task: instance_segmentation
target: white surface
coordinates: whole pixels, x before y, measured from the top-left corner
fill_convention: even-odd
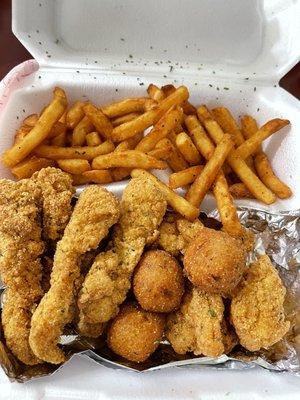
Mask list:
[[[159,1],[67,0],[15,0],[13,10],[13,28],[16,35],[40,63],[40,70],[23,80],[11,96],[0,121],[1,138],[0,153],[11,144],[12,136],[22,117],[40,110],[50,99],[53,86],[60,85],[65,88],[70,99],[88,98],[98,105],[120,98],[144,93],[148,83],[166,84],[172,82],[176,84],[184,83],[190,88],[192,103],[206,103],[210,106],[224,105],[230,107],[236,117],[245,113],[253,114],[261,124],[270,118],[279,117],[290,118],[292,126],[277,134],[266,143],[266,150],[278,175],[291,186],[295,194],[292,199],[278,202],[269,210],[299,209],[300,199],[299,175],[300,171],[299,140],[300,125],[299,102],[280,88],[272,86],[299,60],[300,2],[296,0],[271,0],[267,1],[231,0],[224,2],[213,0]],[[108,369],[97,365],[92,361],[76,357],[53,376],[47,377],[22,385],[10,383],[0,370],[0,399],[159,399],[257,399],[266,398],[299,399],[300,379],[286,374],[277,374],[258,369],[239,371],[181,368],[139,374]],[[123,185],[115,185],[113,191],[120,193]],[[0,176],[9,176],[1,165]],[[207,202],[205,207],[212,208],[214,203]]]

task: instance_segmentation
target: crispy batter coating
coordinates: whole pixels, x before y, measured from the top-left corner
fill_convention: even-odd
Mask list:
[[[31,179],[40,187],[42,196],[43,233],[44,240],[60,240],[72,213],[71,200],[75,190],[72,184],[72,179],[70,175],[56,168],[48,167],[34,173]]]
[[[190,281],[200,289],[206,292],[226,295],[230,294],[240,281],[245,270],[246,266],[246,252],[240,240],[229,236],[227,233],[207,228],[203,228],[198,233],[196,238],[190,242],[184,256],[184,269]]]
[[[17,183],[6,180],[0,180],[0,272],[2,280],[7,287],[2,313],[2,324],[7,345],[15,356],[25,364],[32,365],[41,362],[31,351],[28,340],[30,327],[31,315],[33,310],[43,294],[40,282],[42,271],[40,256],[45,248],[41,238],[41,230],[39,218],[39,205],[40,191],[31,180],[23,180]]]
[[[188,352],[192,352],[196,355],[203,355],[211,357],[219,357],[224,351],[222,324],[224,309],[222,298],[216,294],[207,294],[194,287],[185,294],[180,310],[169,315],[167,322],[167,328],[166,335],[176,353],[184,354]]]
[[[85,279],[78,301],[78,306],[80,310],[80,321],[78,327],[80,331],[84,333],[84,322],[97,324],[109,321],[118,313],[119,305],[123,302],[130,287],[131,275],[141,256],[146,245],[152,243],[158,235],[158,229],[166,210],[166,201],[160,191],[150,182],[142,178],[136,178],[131,180],[123,193],[121,205],[121,216],[119,222],[114,228],[112,239],[107,252],[99,254]]]
[[[267,349],[281,339],[289,331],[290,324],[285,318],[284,307],[283,307],[286,290],[276,270],[267,255],[263,255],[254,263],[249,268],[244,279],[238,288],[237,293],[233,299],[231,305],[231,319],[241,343],[245,348],[251,351],[257,351],[263,348]]]
[[[109,347],[117,354],[131,361],[138,362],[143,362],[156,350],[163,335],[165,322],[165,318],[163,315],[145,311],[132,304],[127,304],[122,306],[120,312],[110,325],[108,332],[107,341]]]
[[[181,299],[184,292],[184,279],[182,269],[179,265],[176,259],[166,252],[161,250],[151,250],[144,253],[136,268],[135,269],[133,279],[133,290],[136,298],[143,309],[148,311],[168,313],[176,310],[180,305]]]
[[[119,219],[119,203],[113,195],[99,186],[90,186],[81,193],[70,220],[65,230],[63,237],[57,246],[51,278],[51,287],[42,299],[32,317],[29,341],[33,352],[42,360],[56,364],[63,362],[66,358],[63,352],[57,345],[65,325],[72,321],[74,315],[75,297],[78,290],[78,280],[80,283],[80,261],[82,255],[98,246],[100,241],[108,234],[108,229]]]

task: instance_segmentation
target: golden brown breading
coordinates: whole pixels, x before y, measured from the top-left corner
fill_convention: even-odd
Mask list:
[[[5,300],[2,312],[2,323],[7,346],[24,364],[33,365],[41,362],[30,349],[28,339],[32,312],[43,293],[40,283],[42,270],[40,256],[45,248],[41,238],[41,230],[39,218],[39,205],[40,191],[31,180],[23,180],[17,183],[6,180],[0,180],[0,272],[2,280],[8,288],[5,293]]]
[[[124,191],[121,204],[121,216],[118,224],[114,227],[113,236],[108,248],[107,252],[99,254],[86,277],[81,291],[79,295],[78,304],[80,311],[80,317],[79,328],[82,332],[84,322],[96,324],[106,322],[115,316],[118,312],[119,306],[125,299],[127,292],[130,287],[130,283],[131,275],[143,252],[145,245],[152,243],[156,238],[158,234],[157,229],[161,222],[166,210],[166,201],[160,191],[150,182],[142,178],[132,179]]]
[[[72,184],[72,179],[70,175],[56,168],[49,167],[41,170],[33,174],[31,178],[40,187],[42,196],[43,233],[44,240],[60,240],[72,213],[71,200],[75,190]]]
[[[246,273],[245,278],[237,289],[236,294],[231,303],[231,319],[241,343],[245,348],[251,351],[257,351],[263,348],[267,349],[280,340],[286,334],[291,324],[285,320],[285,315],[283,306],[286,290],[276,270],[273,266],[268,256],[264,255],[251,265]]]
[[[65,325],[72,321],[74,313],[74,302],[80,277],[80,261],[82,255],[98,246],[100,241],[108,234],[108,229],[119,219],[119,203],[113,195],[99,186],[90,186],[81,193],[70,220],[65,230],[62,240],[58,243],[51,276],[50,289],[45,295],[34,313],[32,319],[29,341],[33,352],[42,360],[56,364],[63,362],[65,358],[63,351],[56,345]]]

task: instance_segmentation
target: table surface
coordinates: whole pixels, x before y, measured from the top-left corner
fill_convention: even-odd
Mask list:
[[[0,80],[15,66],[24,61],[33,57],[28,52],[13,34],[11,30],[11,0],[0,0],[0,55]],[[282,87],[299,99],[300,99],[300,61],[292,70],[281,79],[280,84]]]

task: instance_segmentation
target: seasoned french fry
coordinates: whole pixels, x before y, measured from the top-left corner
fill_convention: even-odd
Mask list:
[[[138,113],[130,113],[125,115],[124,115],[111,120],[111,122],[113,126],[114,127],[118,126],[124,123],[131,121],[142,114]]]
[[[232,139],[233,139],[236,146],[240,146],[244,141],[244,138],[234,118],[228,109],[224,107],[218,107],[211,110],[213,117],[218,123],[224,132],[229,134],[232,135]]]
[[[225,176],[221,171],[218,176],[213,186],[213,193],[216,200],[217,206],[223,226],[224,230],[229,234],[235,236],[242,236],[243,232],[243,228],[239,220],[236,210],[236,208],[233,202],[232,197],[229,191],[228,185]]]
[[[156,85],[152,84],[150,84],[147,89],[147,94],[148,92],[149,97],[159,102],[165,98],[166,97],[163,91],[164,90],[159,89]]]
[[[50,143],[51,143],[52,146],[56,146],[63,147],[67,145],[67,136],[66,132],[67,131],[63,132],[59,135],[53,138]]]
[[[112,134],[112,140],[115,142],[119,142],[127,139],[137,134],[142,132],[149,127],[157,122],[165,112],[166,112],[173,106],[180,105],[188,98],[189,94],[188,89],[184,86],[180,86],[174,93],[162,100],[156,108],[146,112],[133,120],[123,124],[114,128]]]
[[[89,178],[84,176],[81,174],[77,175],[72,175],[72,179],[73,183],[72,181],[73,186],[77,186],[82,185],[89,183],[90,183]]]
[[[241,117],[241,119],[242,133],[245,139],[248,139],[257,132],[259,128],[258,127],[256,120],[251,116],[247,115],[245,115]]]
[[[188,164],[173,144],[168,138],[163,138],[165,139],[160,140],[157,145],[156,147],[159,148],[163,148],[167,146],[171,148],[170,155],[169,153],[169,157],[167,160],[168,164],[173,171],[177,172],[185,169],[188,168]]]
[[[32,114],[28,116],[24,119],[23,124],[27,126],[34,127],[36,124],[38,120],[38,114]]]
[[[252,171],[242,159],[231,150],[227,156],[227,160],[230,166],[253,195],[258,199],[267,204],[273,203],[276,199],[275,195],[265,186],[262,182]],[[204,125],[207,131],[217,145],[222,139],[224,134],[221,128],[217,122],[211,118],[211,115],[205,106],[202,106],[197,109],[197,113],[200,120]]]
[[[140,133],[132,137],[127,139],[125,142],[127,142],[129,146],[129,149],[135,149],[138,144],[143,137],[143,132]]]
[[[64,91],[59,88],[55,88],[54,93],[54,97],[50,104],[47,107],[32,130],[21,140],[16,144],[2,154],[2,161],[6,166],[11,167],[22,161],[24,159],[41,143],[47,138],[54,124],[57,122],[64,112],[67,106],[67,100]]]
[[[120,142],[116,147],[114,151],[117,152],[121,151],[130,150],[130,147],[128,141],[122,141],[124,142]]]
[[[55,165],[55,161],[44,158],[39,158],[34,156],[30,156],[18,164],[14,166],[11,170],[12,173],[16,178],[21,179],[30,178],[33,174],[34,172],[38,171],[43,168],[50,167],[54,167]]]
[[[140,97],[142,98],[130,98],[120,101],[111,104],[103,107],[101,107],[101,111],[108,117],[111,118],[115,118],[123,116],[130,113],[141,113],[145,111],[145,104],[148,99],[149,101],[149,99],[145,97],[146,98]]]
[[[102,141],[98,133],[96,132],[91,132],[86,135],[86,142],[88,146],[97,146],[101,144],[102,142]]]
[[[176,138],[176,145],[179,150],[187,162],[191,165],[196,165],[200,164],[201,160],[200,154],[189,136],[183,131],[184,132],[179,133]]]
[[[277,118],[272,120],[271,120],[266,123],[254,134],[250,138],[245,141],[235,150],[235,154],[239,156],[240,158],[245,159],[251,155],[256,153],[259,149],[263,141],[274,133],[278,131],[289,124],[289,121],[287,120]]]
[[[60,118],[58,122],[62,123],[62,124],[66,125],[66,123],[67,109]]]
[[[135,150],[126,150],[128,151],[115,152],[105,155],[99,156],[94,159],[92,163],[92,169],[105,169],[117,167],[135,168],[152,169],[163,169],[167,168],[167,164],[163,161],[157,159],[139,151]]]
[[[113,182],[113,178],[109,170],[91,170],[89,171],[83,172],[83,174],[82,175],[89,180],[89,182],[104,184]]]
[[[65,159],[61,160],[57,160],[58,165],[62,170],[71,174],[80,174],[91,169],[90,165],[88,161],[84,159]]]
[[[216,147],[213,154],[207,163],[204,167],[202,172],[198,175],[193,183],[190,187],[185,196],[188,201],[196,207],[199,207],[203,200],[206,194],[212,185],[221,169],[222,166],[230,150],[233,148],[234,144],[229,135],[225,134],[222,139]]]
[[[133,178],[142,176],[146,179],[151,180],[163,194],[165,197],[168,204],[177,212],[183,216],[187,219],[191,221],[195,220],[199,215],[199,210],[188,202],[187,200],[180,196],[149,172],[139,169],[135,169],[130,173]]]
[[[171,109],[170,111],[163,115],[161,119],[157,123],[148,135],[143,138],[136,147],[136,150],[142,151],[147,153],[155,148],[156,144],[162,139],[168,136],[168,135],[174,128],[178,123],[181,123],[183,116],[182,110],[178,109]]]
[[[99,109],[90,103],[83,107],[83,108],[86,115],[88,117],[99,134],[105,138],[105,139],[110,140],[113,127],[108,117]]]
[[[178,187],[183,187],[194,182],[196,178],[200,173],[203,169],[204,165],[197,165],[178,172],[172,173],[169,177],[169,187],[173,189],[180,188]]]
[[[85,143],[86,137],[86,135],[94,130],[94,126],[90,120],[87,116],[84,116],[76,126],[73,131],[72,144],[72,146],[81,146]]]
[[[230,186],[229,189],[230,194],[235,198],[253,198],[253,196],[252,194],[243,183],[235,183]]]
[[[187,116],[185,119],[185,124],[189,132],[193,142],[197,149],[204,157],[207,160],[211,157],[214,152],[214,145],[213,143],[198,120],[196,116],[192,115],[191,116]]]
[[[111,174],[113,178],[113,181],[118,182],[124,180],[124,179],[129,177],[132,170],[131,168],[124,168],[120,167],[118,168],[114,168],[111,170]]]
[[[144,109],[145,113],[146,112],[148,111],[156,108],[158,104],[158,102],[153,99],[149,98],[147,98],[145,102]]]
[[[55,123],[50,132],[47,138],[48,139],[52,139],[56,137],[65,133],[67,129],[66,124],[63,123],[59,121]]]
[[[55,160],[66,159],[80,159],[91,160],[100,155],[107,154],[114,150],[114,146],[112,142],[106,141],[98,146],[92,147],[87,146],[79,147],[61,147],[57,146],[41,145],[36,148],[34,152],[37,156]]]
[[[184,114],[187,115],[197,114],[197,110],[192,104],[187,101],[186,101],[184,102],[183,102],[182,106]],[[165,95],[166,96],[168,96],[173,93],[176,89],[173,85],[166,85],[161,88],[161,89]]]
[[[122,151],[127,150],[134,149],[136,145],[143,136],[143,134],[142,133],[119,143],[115,150],[116,151]],[[112,172],[113,180],[116,181],[120,181],[126,178],[130,175],[132,168],[125,168],[119,167],[117,168],[113,168],[111,174]]]
[[[70,108],[67,112],[66,117],[66,124],[69,129],[74,129],[83,118],[85,114],[83,108],[87,103],[85,102],[80,101],[76,101]]]
[[[24,137],[28,135],[28,134],[32,129],[32,127],[27,125],[22,124],[22,125],[16,132],[14,138],[14,144],[16,144],[20,142]]]
[[[164,146],[156,148],[147,153],[149,155],[158,159],[165,160],[167,160],[169,157],[169,155],[172,150],[171,145],[167,146]]]

